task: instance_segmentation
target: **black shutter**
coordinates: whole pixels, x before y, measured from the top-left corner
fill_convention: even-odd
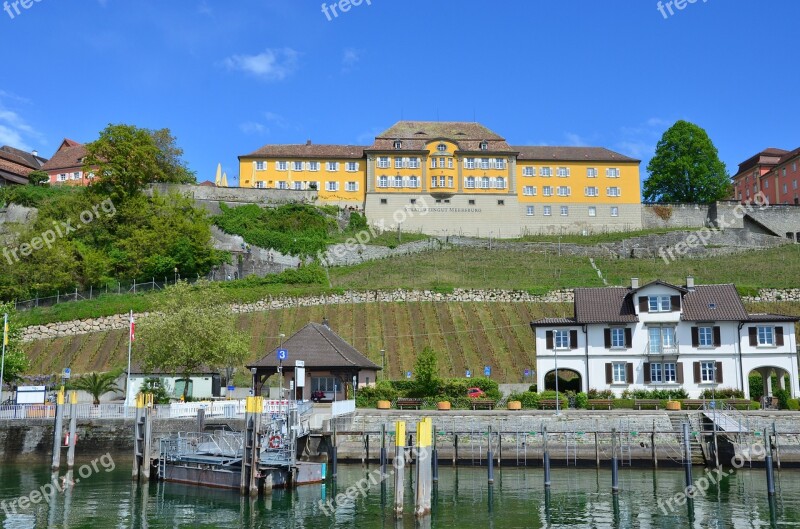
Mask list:
[[[634,383],[633,372],[633,364],[631,363],[627,363],[626,366],[626,381],[629,385]]]
[[[679,312],[681,307],[681,300],[680,296],[671,296],[671,311],[674,312]]]
[[[612,344],[611,343],[611,329],[604,329],[604,339],[605,347],[606,349],[610,349]]]
[[[692,327],[691,329],[691,333],[692,347],[698,347],[699,345],[699,331],[698,327]]]
[[[651,363],[647,362],[643,364],[644,383],[647,384],[651,383],[651,373],[650,364]]]
[[[721,384],[723,381],[723,375],[722,362],[716,362],[716,370],[715,368],[716,374],[716,383]]]
[[[571,330],[570,333],[570,348],[574,350],[578,348],[578,331],[576,330]]]
[[[749,343],[750,346],[757,346],[758,344],[757,327],[748,327]]]
[[[546,347],[549,351],[553,349],[553,331],[546,331]]]
[[[721,327],[717,326],[713,326],[713,340],[714,340],[713,344],[716,348],[721,346]]]
[[[775,331],[776,343],[777,346],[783,346],[784,344],[784,330],[782,326],[777,326],[779,327],[775,327]]]
[[[612,363],[606,363],[605,365],[606,379],[606,383],[610,385],[610,384],[614,383],[613,382]]]
[[[683,363],[679,361],[676,365],[677,375],[677,383],[682,384],[684,383],[684,376]]]
[[[648,297],[644,296],[640,296],[642,297],[639,297],[639,309],[640,313],[645,313],[649,312],[649,302]]]
[[[701,373],[700,362],[694,362],[693,364],[694,378],[694,382],[697,384],[701,383]]]
[[[626,327],[625,332],[625,347],[629,349],[632,348],[632,329]]]

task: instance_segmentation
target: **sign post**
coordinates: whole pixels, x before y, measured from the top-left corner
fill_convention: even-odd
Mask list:
[[[288,356],[288,351],[280,347],[277,351],[277,358],[279,362],[278,372],[279,374],[279,381],[280,387],[279,400],[283,400],[284,389],[283,384],[283,379],[282,364],[284,360],[287,360]]]

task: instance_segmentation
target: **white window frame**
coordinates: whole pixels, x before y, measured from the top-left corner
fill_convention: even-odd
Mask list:
[[[522,172],[523,176],[528,177],[533,177],[537,174],[535,172],[535,167],[529,167],[524,167]]]
[[[523,189],[523,195],[526,196],[535,196],[536,194],[535,190],[535,186],[524,186]]]
[[[490,182],[491,184],[489,177],[481,177],[480,180],[480,188],[483,189],[489,189],[490,187]]]
[[[396,169],[400,169],[404,167],[403,158],[399,157],[395,157],[394,160],[394,168]]]
[[[419,178],[416,176],[410,176],[408,182],[408,187],[413,188],[418,188],[419,186]]]
[[[535,208],[533,205],[530,205],[526,206],[526,215],[529,216],[534,216],[535,214]]]
[[[606,176],[609,178],[619,178],[620,176],[620,170],[617,168],[607,168],[606,171]]]
[[[569,216],[569,206],[560,206],[560,216]]]
[[[597,197],[599,193],[599,189],[597,187],[593,186],[589,186],[585,188],[585,195],[588,197]]]
[[[255,164],[255,170],[258,171],[263,171],[267,169],[267,162],[265,161],[256,161]]]
[[[495,181],[495,188],[500,189],[504,189],[506,188],[506,184],[505,179],[504,177],[497,177]]]
[[[559,350],[566,350],[570,349],[570,331],[568,330],[559,329],[553,331],[553,341],[554,349]]]
[[[410,159],[409,157],[409,162],[408,167],[412,169],[416,169],[420,168],[421,162],[420,163],[420,158],[416,157],[411,157]]]
[[[597,215],[596,207],[594,206],[589,206],[588,211],[588,216],[591,217],[596,217]]]
[[[286,161],[277,161],[276,164],[276,170],[279,171],[288,171],[288,162]]]
[[[660,313],[671,312],[671,296],[667,295],[660,295],[656,296],[648,296],[648,311],[651,313]]]
[[[490,167],[490,159],[488,158],[481,158],[479,168],[484,170],[488,170]]]
[[[570,169],[567,167],[558,167],[556,172],[558,177],[565,178],[570,176]]]
[[[664,362],[663,365],[664,379],[664,383],[677,383],[677,367],[676,363],[672,362]]]
[[[550,167],[542,167],[540,173],[541,177],[552,177],[552,168]]]
[[[312,161],[308,163],[308,170],[314,172],[318,172],[320,168],[320,165],[318,161]]]
[[[385,169],[391,168],[390,167],[390,158],[387,156],[380,156],[382,157],[378,157],[378,168]]]
[[[663,383],[663,374],[662,367],[663,367],[661,363],[650,363],[650,382],[657,384]]]
[[[552,211],[551,206],[547,205],[545,206],[543,206],[543,215],[546,216],[550,216],[552,215]]]
[[[326,170],[329,172],[338,172],[339,170],[339,162],[327,162],[326,165]]]
[[[331,192],[338,192],[339,188],[339,182],[337,181],[326,181],[326,191]]]
[[[299,172],[303,171],[303,165],[304,165],[302,161],[292,161],[293,171]]]
[[[453,158],[447,158],[447,167],[448,169],[452,169],[454,167],[454,163]]]
[[[61,173],[63,174],[58,174],[57,179],[57,181],[62,182],[66,181],[67,179],[67,177],[66,173]]]
[[[612,365],[612,384],[624,384],[628,383],[627,378],[627,364],[623,362],[613,362]]]
[[[357,172],[358,170],[358,162],[346,162],[346,171],[349,172]]]
[[[401,176],[395,176],[392,183],[394,188],[400,188],[404,187],[403,177]]]
[[[543,186],[543,196],[545,197],[549,197],[553,196],[553,187],[551,186]]]
[[[587,168],[587,178],[597,178],[598,174],[598,170],[595,168],[590,168]]]
[[[571,190],[569,186],[558,186],[557,191],[557,195],[563,197],[567,197],[571,195]]]
[[[470,176],[466,178],[465,187],[468,189],[475,189],[476,185],[475,177]]]
[[[774,347],[776,343],[775,338],[775,327],[761,325],[757,327],[757,347]]]
[[[612,206],[610,209],[610,213],[611,217],[618,217],[619,215],[619,208],[616,206]]]
[[[387,176],[380,176],[378,179],[378,187],[381,188],[388,188],[389,186],[389,181]]]
[[[613,186],[607,188],[607,196],[612,197],[620,197],[621,195],[621,191],[619,187]]]
[[[611,349],[625,349],[625,328],[621,327],[612,327],[610,331],[611,337]]]
[[[347,182],[345,185],[345,190],[349,192],[354,192],[358,191],[358,183],[356,182],[350,181],[352,182]]]
[[[702,326],[698,328],[698,347],[714,347],[713,332],[713,327],[709,326]]]
[[[711,384],[716,383],[716,361],[700,361],[700,384]]]

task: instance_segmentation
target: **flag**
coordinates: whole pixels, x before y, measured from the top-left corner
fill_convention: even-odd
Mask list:
[[[9,338],[9,327],[7,319],[7,315],[5,321],[4,325],[3,344],[4,346],[8,346]]]
[[[131,314],[130,321],[130,341],[133,342],[135,338],[135,320],[133,316]]]

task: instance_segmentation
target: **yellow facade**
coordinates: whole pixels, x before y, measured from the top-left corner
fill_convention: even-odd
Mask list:
[[[638,162],[587,162],[543,160],[519,160],[517,164],[516,191],[520,201],[524,203],[548,203],[556,201],[580,204],[639,204],[641,200],[641,192]]]

